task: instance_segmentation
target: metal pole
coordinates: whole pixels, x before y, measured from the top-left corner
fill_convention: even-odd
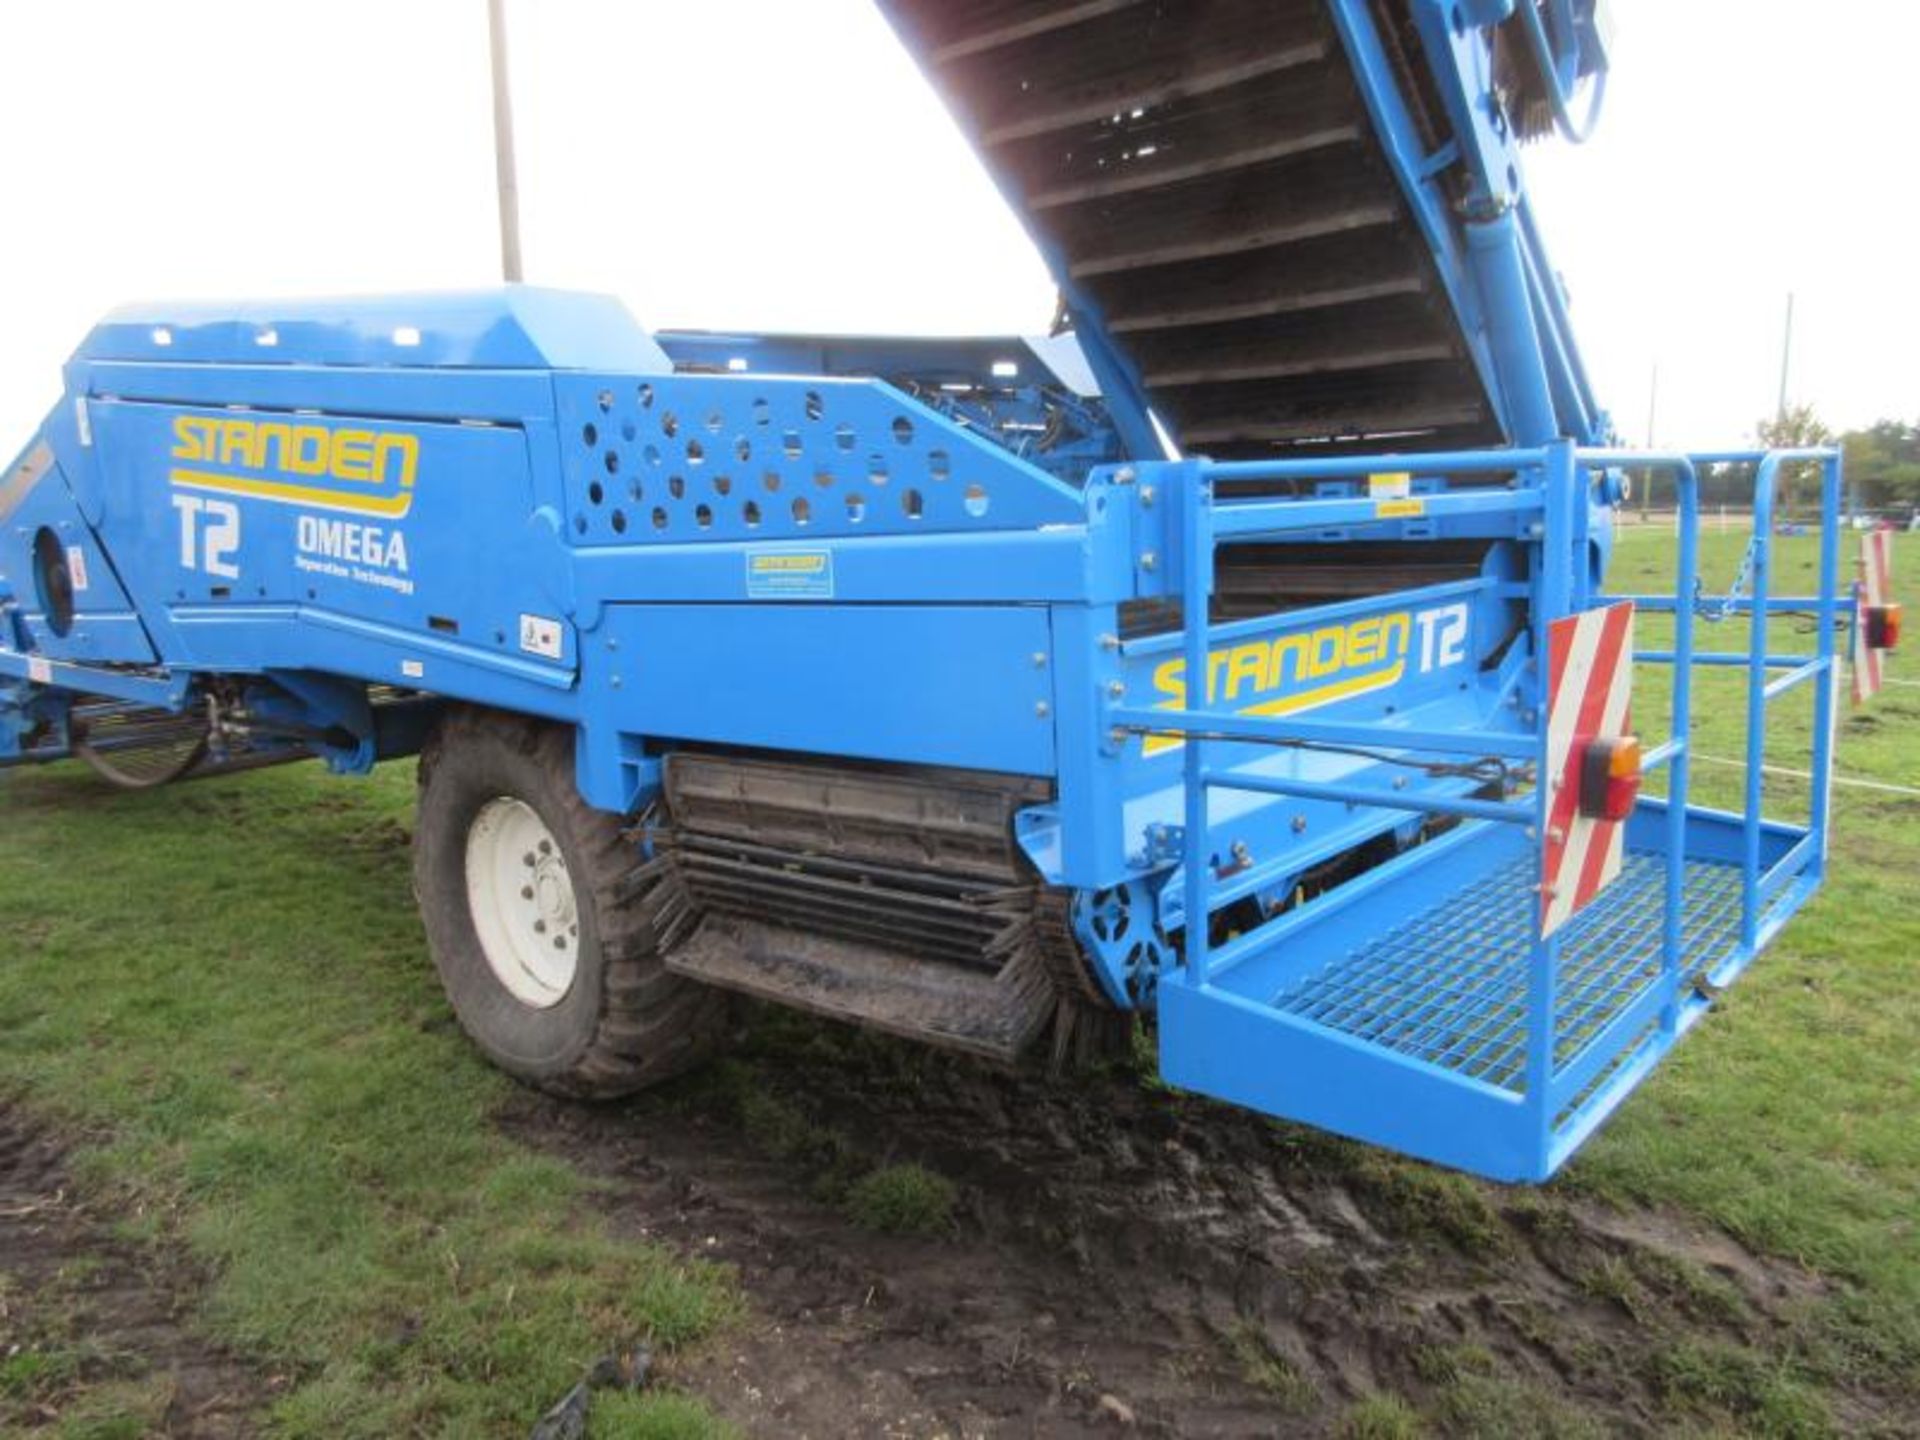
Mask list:
[[[517,284],[523,277],[518,215],[518,199],[504,6],[506,0],[488,0],[494,125],[502,272],[504,281]]]
[[[1652,365],[1649,394],[1646,433],[1646,447],[1651,451],[1657,447],[1656,429],[1659,376],[1659,367],[1657,358]],[[1650,511],[1652,482],[1657,469],[1650,467],[1642,472],[1641,515],[1644,521]]]
[[[1784,422],[1787,413],[1789,377],[1794,315],[1794,294],[1790,291],[1787,296],[1778,400],[1775,420]]]

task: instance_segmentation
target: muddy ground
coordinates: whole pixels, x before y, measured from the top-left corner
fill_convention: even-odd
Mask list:
[[[160,1434],[188,1440],[223,1440],[255,1433],[253,1419],[279,1381],[269,1374],[200,1337],[194,1321],[205,1278],[171,1249],[117,1238],[115,1218],[75,1198],[62,1138],[18,1109],[0,1105],[0,1433],[17,1434],[63,1423],[70,1427],[113,1418],[126,1434]]]
[[[1150,1434],[1206,1437],[1340,1433],[1364,1397],[1388,1391],[1411,1400],[1453,1434],[1651,1433],[1688,1420],[1695,1393],[1680,1358],[1722,1345],[1765,1357],[1782,1347],[1823,1282],[1676,1217],[1620,1213],[1559,1193],[1484,1186],[1244,1113],[1174,1095],[1124,1069],[1064,1080],[1013,1074],[799,1019],[763,1016],[737,1058],[657,1094],[603,1109],[518,1098],[502,1122],[526,1143],[562,1155],[608,1182],[600,1202],[619,1227],[737,1265],[757,1319],[690,1358],[668,1364],[668,1375],[753,1434],[799,1437]],[[838,1196],[867,1167],[917,1161],[957,1182],[953,1221],[930,1235],[881,1235],[850,1221]],[[1865,1395],[1838,1397],[1836,1419],[1854,1432],[1911,1433],[1897,1406]]]
[[[1697,1410],[1671,1357],[1718,1344],[1764,1357],[1782,1351],[1824,1282],[1675,1216],[1617,1212],[1557,1191],[1502,1190],[1397,1161],[1317,1134],[1172,1094],[1124,1068],[1062,1079],[1011,1073],[790,1016],[759,1016],[733,1058],[657,1093],[596,1108],[518,1093],[499,1118],[507,1132],[602,1179],[595,1201],[617,1229],[737,1266],[753,1313],[715,1340],[663,1363],[662,1379],[699,1396],[754,1437],[1401,1434],[1352,1428],[1355,1404],[1382,1391],[1412,1400],[1443,1433],[1493,1435],[1643,1434],[1739,1422],[1738,1410]],[[18,1111],[0,1107],[0,1433],[71,1422],[75,1396],[148,1418],[144,1433],[212,1440],[253,1434],[282,1379],[204,1340],[195,1317],[205,1279],[173,1249],[118,1236],[113,1215],[74,1198],[61,1141]],[[844,1197],[857,1177],[899,1162],[918,1162],[956,1183],[953,1218],[929,1233],[881,1234],[850,1219]],[[1897,1400],[1861,1394],[1828,1396],[1848,1433],[1920,1434]]]

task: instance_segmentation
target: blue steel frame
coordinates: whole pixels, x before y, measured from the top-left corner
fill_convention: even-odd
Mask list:
[[[1185,926],[1183,971],[1161,983],[1163,1068],[1171,1081],[1502,1179],[1542,1179],[1554,1172],[1710,1005],[1706,993],[1682,993],[1691,949],[1685,929],[1690,862],[1737,865],[1740,897],[1738,935],[1697,969],[1715,989],[1732,982],[1818,886],[1825,872],[1839,601],[1836,573],[1842,462],[1834,450],[1683,456],[1579,448],[1563,443],[1534,450],[1398,458],[1396,465],[1451,473],[1516,472],[1520,483],[1493,502],[1539,517],[1533,652],[1544,656],[1547,624],[1574,610],[1630,598],[1643,610],[1675,617],[1673,649],[1636,651],[1636,661],[1670,663],[1675,671],[1671,733],[1645,757],[1647,771],[1668,770],[1668,798],[1643,802],[1630,831],[1630,847],[1658,851],[1664,870],[1656,978],[1619,1006],[1563,1060],[1556,990],[1566,932],[1533,941],[1526,959],[1525,1086],[1505,1091],[1326,1031],[1267,1007],[1292,942],[1319,925],[1334,927],[1333,952],[1443,903],[1467,851],[1501,844],[1489,829],[1523,827],[1529,842],[1545,831],[1549,792],[1539,785],[1527,800],[1505,801],[1252,778],[1210,764],[1210,748],[1230,739],[1286,744],[1390,744],[1411,750],[1522,757],[1545,773],[1545,705],[1535,686],[1531,734],[1491,730],[1424,731],[1119,707],[1115,722],[1185,732],[1185,834],[1207,835],[1209,794],[1226,787],[1455,816],[1467,823],[1435,845],[1361,877],[1317,903],[1258,925],[1215,948],[1204,926]],[[1671,470],[1680,499],[1679,552],[1674,596],[1584,595],[1578,577],[1552,564],[1578,514],[1583,479],[1628,466]],[[1366,459],[1193,465],[1178,493],[1181,584],[1187,616],[1205,615],[1216,546],[1314,529],[1353,502],[1216,503],[1216,480],[1328,480],[1367,474],[1388,462]],[[1754,593],[1743,607],[1752,635],[1746,655],[1695,654],[1699,510],[1696,465],[1736,461],[1756,464]],[[1694,664],[1744,663],[1752,747],[1743,814],[1736,818],[1688,808],[1688,762]],[[1817,682],[1812,763],[1815,796],[1805,830],[1765,821],[1760,803],[1767,706],[1786,692]],[[1812,597],[1772,595],[1773,497],[1780,465],[1810,459],[1822,465],[1821,591]],[[1769,645],[1769,620],[1782,609],[1813,610],[1819,630],[1813,655],[1776,655]],[[1190,846],[1182,874],[1187,915],[1215,911],[1213,868]],[[1187,624],[1183,638],[1191,674],[1212,647],[1207,625]],[[1440,506],[1489,501],[1477,493],[1439,498]],[[1514,906],[1535,907],[1537,887],[1513,894]],[[1604,917],[1605,893],[1590,908]]]

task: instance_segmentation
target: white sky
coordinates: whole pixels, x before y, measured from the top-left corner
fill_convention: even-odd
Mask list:
[[[0,450],[12,452],[58,393],[58,366],[99,314],[123,300],[362,292],[488,284],[497,269],[484,0],[6,0],[0,22]],[[510,18],[528,279],[617,292],[645,324],[928,333],[1036,331],[1051,317],[1052,286],[989,182],[866,0],[512,0]],[[1920,8],[1901,0],[1827,0],[1815,25],[1789,0],[1614,0],[1618,60],[1601,133],[1583,151],[1551,144],[1531,154],[1535,197],[1600,394],[1630,440],[1645,438],[1650,367],[1660,362],[1659,440],[1703,446],[1743,438],[1774,403],[1785,292],[1799,294],[1792,391],[1838,428],[1920,411],[1920,290],[1910,277],[1917,231],[1912,57],[1920,51]]]

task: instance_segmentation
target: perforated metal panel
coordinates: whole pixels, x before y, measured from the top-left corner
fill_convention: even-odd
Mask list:
[[[749,376],[673,376],[669,377],[569,377],[560,384],[561,443],[566,474],[568,539],[576,545],[667,544],[1030,528],[1084,518],[1079,493],[989,441],[977,439],[932,410],[877,382],[779,379]]]

